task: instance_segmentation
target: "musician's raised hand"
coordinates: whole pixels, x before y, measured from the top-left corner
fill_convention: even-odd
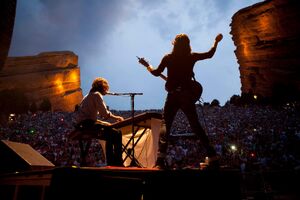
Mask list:
[[[215,39],[216,42],[220,42],[222,40],[223,36],[221,33],[217,35]]]
[[[150,66],[150,64],[144,59],[146,58],[141,58],[137,56],[139,63],[145,66],[146,67]]]
[[[139,63],[146,67],[149,72],[150,72],[154,69],[153,68],[148,62],[149,61],[147,61],[143,58],[141,58],[137,56]]]
[[[222,40],[223,36],[220,32],[216,37],[215,40],[213,47],[213,48],[217,48],[218,43]]]

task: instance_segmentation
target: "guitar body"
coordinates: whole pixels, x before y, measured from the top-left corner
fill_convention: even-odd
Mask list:
[[[200,98],[202,94],[203,90],[203,89],[202,85],[198,82],[194,80],[191,83],[191,92],[193,97],[193,101],[196,103]]]

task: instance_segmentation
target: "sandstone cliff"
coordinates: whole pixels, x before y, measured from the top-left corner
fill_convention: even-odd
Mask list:
[[[7,57],[11,41],[13,30],[15,18],[16,10],[16,0],[1,0],[0,3],[0,71],[4,66],[4,64]]]
[[[72,52],[66,51],[62,51],[60,52],[49,52],[41,53],[35,56],[12,57],[8,57],[4,67],[0,72],[0,91],[6,89],[19,89],[25,93],[30,102],[34,102],[38,105],[45,98],[49,99],[52,105],[52,110],[57,111],[57,110],[66,111],[73,111],[75,105],[81,101],[82,97],[82,91],[80,87],[80,70],[78,64],[78,56]]]
[[[235,53],[239,64],[241,83],[241,89],[243,93],[253,93],[264,97],[279,98],[288,98],[290,99],[300,95],[300,51],[298,50],[300,43],[300,5],[298,1],[292,0],[274,0],[272,1],[265,1],[243,9],[234,14],[232,18],[231,29],[232,38],[236,47]]]

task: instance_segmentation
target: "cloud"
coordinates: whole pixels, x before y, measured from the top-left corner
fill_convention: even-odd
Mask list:
[[[234,47],[230,33],[230,24],[232,15],[240,9],[259,1],[255,0],[244,1],[202,0],[121,0],[65,0],[61,1],[55,0],[18,0],[15,24],[9,56],[33,55],[45,51],[71,50],[79,56],[79,63],[81,70],[81,84],[84,94],[89,91],[92,80],[97,76],[103,76],[109,80],[113,92],[144,92],[143,96],[137,97],[137,109],[156,108],[162,108],[166,93],[164,89],[164,81],[151,75],[137,63],[136,56],[144,56],[156,67],[164,54],[170,51],[172,47],[171,42],[178,33],[187,33],[190,37],[193,51],[203,52],[209,50],[218,32],[223,33],[224,38],[213,58],[196,64],[195,69],[197,77],[205,86],[203,95],[204,101],[210,101],[218,98],[222,104],[234,94],[240,91],[240,84],[238,66],[234,53]],[[107,97],[107,104],[114,109],[130,109],[129,101],[123,98]]]
[[[67,50],[81,49],[93,51],[93,41],[96,37],[98,41],[101,39],[104,44],[107,36],[121,22],[125,7],[117,1],[110,0],[104,1],[100,1],[90,0],[92,1],[72,0],[57,1],[49,0],[35,0],[29,1],[23,0],[19,0],[17,4],[17,10],[15,26],[9,56],[29,54],[35,54],[44,51]]]

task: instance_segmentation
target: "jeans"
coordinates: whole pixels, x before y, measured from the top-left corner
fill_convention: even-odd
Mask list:
[[[198,115],[197,113],[196,106],[192,98],[191,92],[188,90],[183,90],[181,91],[169,92],[166,99],[164,107],[163,120],[160,135],[159,144],[159,148],[158,157],[165,157],[168,145],[171,129],[172,124],[178,110],[181,109],[186,116],[193,132],[200,140],[203,145],[206,149],[208,157],[216,156],[216,153],[214,149],[211,145],[209,139],[201,125],[198,119]]]
[[[122,153],[122,133],[116,129],[98,123],[92,120],[88,119],[83,121],[76,125],[76,128],[80,129],[85,130],[95,131],[97,133],[96,138],[101,140],[105,140],[106,142],[105,148],[106,152],[106,157],[107,165],[122,166],[123,166]]]

